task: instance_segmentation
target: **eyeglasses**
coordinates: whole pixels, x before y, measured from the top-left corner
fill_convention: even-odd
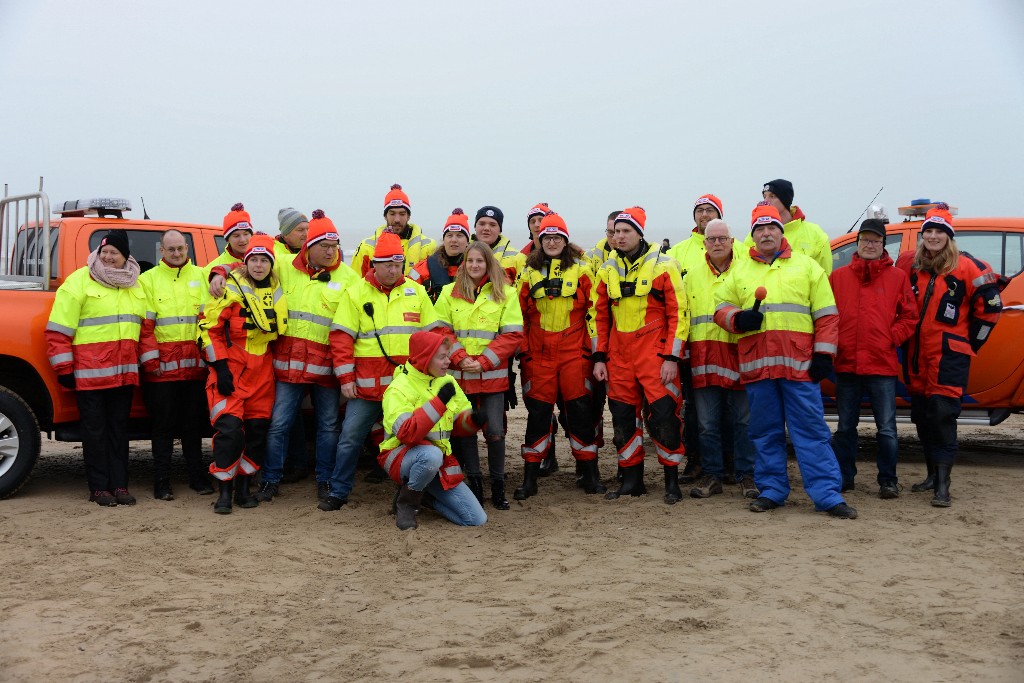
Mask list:
[[[858,243],[870,246],[881,246],[885,243],[881,240],[876,240],[864,239],[862,238]]]
[[[704,241],[711,243],[727,243],[733,240],[733,238],[729,236],[724,236],[720,237],[706,237]]]

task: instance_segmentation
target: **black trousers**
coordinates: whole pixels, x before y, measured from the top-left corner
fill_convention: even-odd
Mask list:
[[[144,382],[143,387],[143,396],[152,420],[152,450],[154,461],[154,481],[169,481],[174,438],[180,437],[190,484],[203,482],[205,471],[202,461],[202,431],[208,420],[207,400],[204,380],[181,380],[162,382]]]
[[[79,410],[83,452],[89,491],[112,491],[118,488],[128,488],[128,448],[127,429],[133,393],[133,386],[124,386],[108,389],[75,391]]]
[[[953,465],[958,451],[957,420],[961,411],[961,400],[946,396],[936,395],[929,396],[911,395],[911,419],[915,426],[926,458],[936,464]]]

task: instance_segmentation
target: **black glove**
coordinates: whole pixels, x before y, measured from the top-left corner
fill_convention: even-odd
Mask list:
[[[833,360],[831,355],[822,353],[814,353],[811,362],[808,372],[811,380],[817,384],[831,375],[833,368]]]
[[[447,404],[456,394],[455,388],[452,382],[449,381],[442,385],[438,392],[438,396],[444,404]]]
[[[58,383],[63,387],[69,390],[75,390],[76,386],[75,378],[73,373],[67,373],[69,374],[58,375],[57,378]]]
[[[233,395],[234,389],[233,378],[231,374],[226,360],[219,360],[212,363],[217,376],[217,390],[221,395],[226,397]]]
[[[752,332],[760,329],[763,323],[764,315],[761,311],[757,311],[749,310],[742,310],[736,314],[735,323],[736,330],[741,333],[746,332]]]
[[[470,415],[470,418],[474,424],[479,428],[477,429],[482,429],[486,425],[488,421],[486,415],[483,411],[477,410],[473,410]]]

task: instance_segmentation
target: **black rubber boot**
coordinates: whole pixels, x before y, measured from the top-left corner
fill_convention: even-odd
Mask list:
[[[234,479],[234,502],[241,508],[253,508],[258,506],[259,502],[255,496],[250,492],[250,486],[251,476],[247,475],[237,475]]]
[[[927,478],[921,482],[911,486],[912,492],[921,492],[933,490],[935,489],[935,479],[936,467],[931,458],[926,456]]]
[[[396,526],[401,530],[417,529],[417,522],[416,518],[424,492],[410,489],[406,484],[400,490],[396,502]]]
[[[679,468],[676,466],[664,466],[665,488],[665,494],[664,499],[665,503],[671,505],[676,503],[682,499],[682,493],[679,484]]]
[[[951,507],[951,498],[949,493],[950,481],[950,472],[953,465],[945,464],[937,464],[935,467],[934,477],[935,481],[934,492],[934,496],[931,501],[931,505],[937,507]]]
[[[535,462],[524,462],[524,474],[522,486],[518,488],[514,491],[514,499],[519,500],[525,500],[538,493],[537,479],[541,463]]]
[[[608,500],[613,500],[626,495],[635,497],[648,493],[643,480],[644,470],[644,465],[642,461],[640,464],[629,467],[622,467],[622,482],[618,490],[608,492],[605,497]]]
[[[584,469],[582,465],[581,461],[577,460],[575,464],[576,474],[576,486],[581,489],[584,485]]]
[[[510,503],[507,501],[505,491],[505,484],[503,480],[492,480],[491,485],[491,490],[492,496],[491,501],[496,510],[510,510]]]
[[[467,485],[478,501],[482,506],[484,502],[483,485],[482,475],[477,474],[475,475],[466,475],[465,480]]]
[[[232,511],[232,496],[233,484],[231,480],[225,481],[219,480],[219,496],[214,505],[214,512],[218,514],[230,514]]]
[[[586,494],[605,493],[608,489],[601,483],[598,465],[598,461],[596,458],[588,461],[577,461],[577,467],[581,474],[580,485]]]
[[[174,500],[174,496],[171,487],[169,479],[157,479],[154,484],[154,498],[157,500],[170,501]]]

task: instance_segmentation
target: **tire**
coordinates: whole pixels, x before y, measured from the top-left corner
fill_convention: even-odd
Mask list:
[[[39,424],[30,406],[16,394],[7,389],[0,387],[0,499],[13,495],[29,480],[31,472],[39,457],[41,446],[41,438]]]

